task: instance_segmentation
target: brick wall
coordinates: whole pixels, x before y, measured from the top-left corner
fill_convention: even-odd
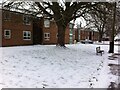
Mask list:
[[[43,34],[43,44],[56,44],[57,42],[57,32],[58,34],[57,30],[57,26],[55,22],[54,21],[50,21],[50,27],[46,27],[48,28],[44,27],[44,23],[42,25],[43,27],[42,26]],[[69,28],[67,26],[65,34],[65,43],[69,43]],[[50,39],[49,40],[45,40],[44,37],[44,33],[50,33]],[[43,23],[44,21],[44,20],[43,18]]]
[[[1,21],[3,22],[2,27],[2,46],[10,46],[25,45],[29,45],[34,44],[32,43],[36,44],[36,41],[34,42],[33,40],[33,36],[35,41],[35,39],[38,40],[38,42],[40,40],[36,39],[36,36],[40,36],[39,35],[43,37],[39,37],[43,39],[41,40],[40,41],[40,42],[41,43],[37,42],[37,44],[55,44],[57,43],[57,27],[55,22],[54,21],[50,21],[50,26],[49,28],[45,28],[44,25],[44,19],[40,19],[39,21],[37,20],[39,22],[35,22],[33,25],[33,22],[31,18],[31,24],[29,25],[25,25],[23,21],[23,18],[24,14],[16,12],[9,11],[5,10],[3,10],[2,13],[2,19]],[[31,40],[24,40],[23,37],[23,31],[31,31]],[[41,34],[37,34],[37,35],[33,33],[37,33],[32,31],[36,29],[32,26],[35,24],[37,23],[37,27],[38,27],[43,31],[39,33]],[[69,27],[66,28],[65,37],[65,43],[69,43]],[[4,31],[6,30],[11,30],[11,37],[10,39],[6,39],[4,35],[5,34]],[[44,37],[44,33],[50,33],[50,38],[49,40],[45,40]],[[10,14],[10,18],[6,20],[5,18],[4,20],[6,13]]]
[[[82,30],[80,30],[80,40],[90,39],[90,32],[91,34],[91,40],[95,41],[99,41],[98,40],[99,33],[95,31]],[[75,30],[75,39],[78,40],[78,32],[75,28],[74,32]]]
[[[2,31],[2,45],[5,46],[20,45],[24,45],[33,44],[32,38],[33,34],[32,36],[32,30],[33,28],[32,21],[30,25],[25,25],[23,21],[23,16],[25,15],[15,12],[3,11],[2,15],[3,14],[2,20],[3,22],[2,28],[3,26]],[[23,31],[31,31],[31,40],[23,40]],[[6,39],[4,35],[4,30],[11,30],[11,38],[10,39]],[[6,13],[9,12],[10,14],[10,19],[9,20],[5,20],[4,17],[5,13]]]
[[[0,46],[2,46],[2,10],[0,8]]]
[[[80,31],[80,39],[82,40],[89,39],[90,31],[89,31],[84,30]],[[92,31],[91,32],[91,40],[96,41],[98,40],[98,36],[99,36],[98,32]]]

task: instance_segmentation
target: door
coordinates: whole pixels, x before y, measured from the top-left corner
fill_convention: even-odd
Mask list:
[[[38,24],[36,23],[34,23],[33,26],[33,44],[36,44],[34,45],[38,44],[42,44],[42,37],[43,33],[42,35],[42,30]]]

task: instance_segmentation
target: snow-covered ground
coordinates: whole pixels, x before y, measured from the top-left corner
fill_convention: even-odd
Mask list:
[[[96,41],[95,43],[94,41],[94,44],[105,45],[109,45],[110,42],[108,41],[104,41],[100,42]],[[116,45],[120,45],[120,41],[114,41],[115,46]]]
[[[112,76],[111,76],[108,65],[109,62],[108,57],[108,52],[107,54],[109,46],[107,45],[101,45],[101,47],[105,51],[103,55],[96,55],[95,47],[100,46],[100,45],[93,44],[75,44],[73,45],[66,45],[67,47],[66,49],[59,47],[54,46],[56,45],[41,45],[29,46],[9,47],[1,47],[0,50],[0,88],[44,88],[42,87],[49,88],[99,88],[107,88],[111,80],[117,80],[118,77]],[[118,46],[115,46],[115,52],[119,51],[118,50]]]

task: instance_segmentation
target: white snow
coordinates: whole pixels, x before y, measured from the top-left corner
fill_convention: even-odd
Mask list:
[[[110,81],[114,79],[110,78],[109,79],[110,73],[108,65],[109,61],[108,60],[108,51],[109,47],[108,45],[84,44],[74,44],[72,45],[67,45],[66,44],[67,48],[56,47],[55,45],[41,45],[29,46],[9,47],[1,47],[0,50],[0,88],[44,88],[42,87],[49,88],[97,88],[95,87],[102,88],[107,88],[109,84]],[[101,56],[102,55],[96,55],[96,53],[95,49],[97,46],[101,46],[101,49],[104,49],[105,53]],[[115,46],[115,52],[119,51],[118,50],[117,46]]]
[[[96,41],[95,44],[104,45],[109,45],[110,42],[108,41],[104,41],[100,42]],[[120,46],[120,42],[118,41],[114,41],[114,44],[119,44]]]

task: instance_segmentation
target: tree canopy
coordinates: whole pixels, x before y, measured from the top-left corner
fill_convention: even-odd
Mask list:
[[[3,7],[4,9],[15,10],[21,11],[25,13],[30,13],[34,16],[41,16],[45,17],[46,16],[52,18],[53,18],[56,23],[58,30],[58,39],[57,44],[61,46],[65,46],[65,32],[66,28],[71,20],[74,20],[79,17],[85,17],[86,13],[91,13],[91,11],[95,11],[93,12],[97,17],[95,18],[101,17],[105,14],[105,10],[101,9],[100,7],[104,6],[104,4],[108,4],[108,5],[111,3],[107,2],[106,3],[100,2],[83,2],[80,0],[53,0],[55,1],[51,0],[46,0],[26,1],[22,0],[20,1],[14,0],[16,1],[9,0],[8,2],[7,0],[3,2]],[[100,15],[98,14],[101,13]],[[95,0],[91,0],[93,1]],[[103,19],[102,20],[103,22]]]

